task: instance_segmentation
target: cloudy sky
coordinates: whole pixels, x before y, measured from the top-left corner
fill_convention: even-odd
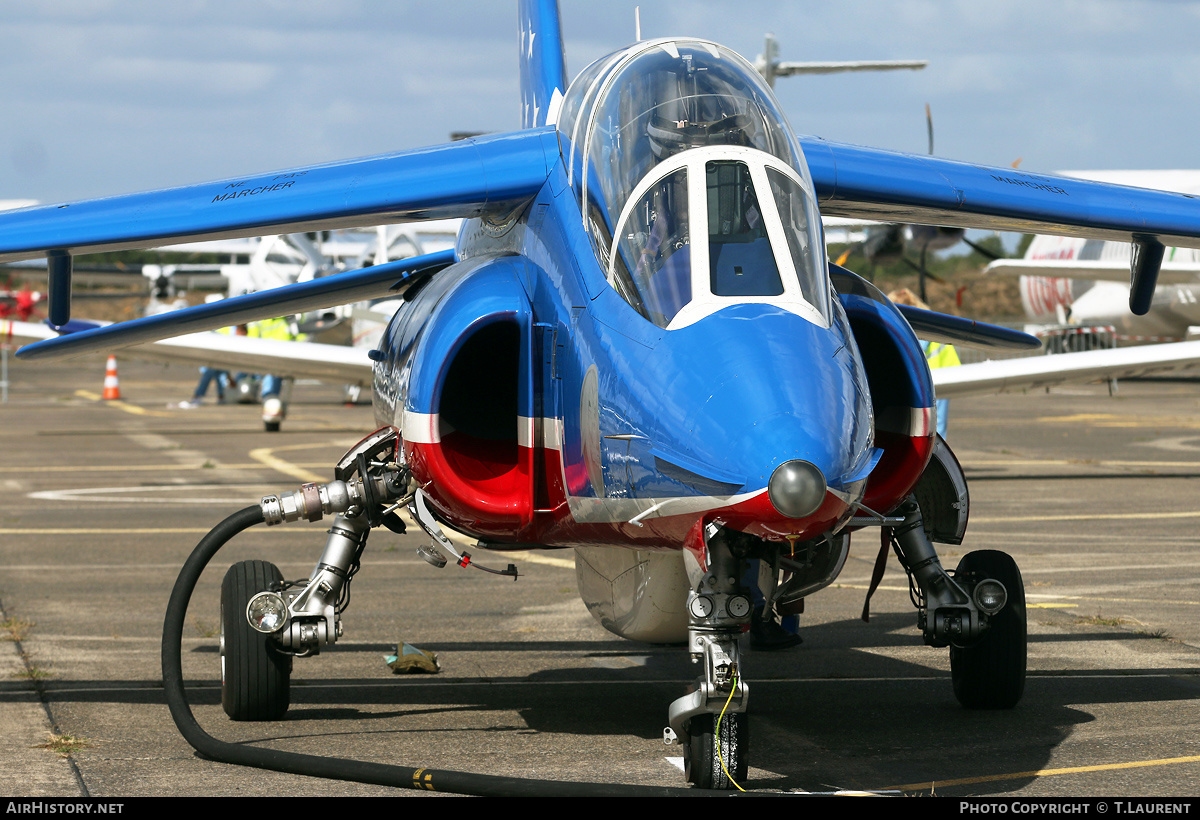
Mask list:
[[[504,0],[171,0],[42,0],[38,3],[0,2],[0,72],[0,199],[22,197],[52,202],[191,183],[444,142],[451,130],[509,131],[518,125],[515,3]],[[643,36],[690,35],[717,40],[753,60],[770,30],[780,39],[783,60],[929,59],[925,71],[784,78],[776,89],[795,130],[832,139],[907,151],[925,151],[924,104],[933,106],[937,154],[957,159],[1043,171],[1088,168],[1200,168],[1200,3],[1177,0],[1001,0],[842,0],[835,2],[740,0],[641,0]],[[633,39],[634,0],[561,0],[569,74]]]

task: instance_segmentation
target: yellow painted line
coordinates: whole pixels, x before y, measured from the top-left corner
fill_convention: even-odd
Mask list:
[[[324,483],[332,478],[317,474],[296,464],[275,456],[273,452],[286,448],[260,448],[249,451],[249,457],[272,469],[307,483]]]
[[[1029,596],[1033,597],[1060,598],[1070,601],[1139,604],[1167,604],[1185,606],[1200,606],[1200,601],[1161,599],[1148,599],[1102,596],[1047,595],[1042,596]],[[1065,604],[1047,604],[1042,606],[1057,606],[1068,608],[1073,605]]]
[[[972,518],[971,522],[977,524],[986,523],[1035,522],[1070,521],[1129,520],[1174,519],[1196,518],[1200,516],[1200,511],[1132,513],[1062,515],[987,517]]]
[[[0,529],[0,536],[9,535],[88,535],[121,534],[201,534],[209,532],[210,528],[14,528],[12,529]],[[255,529],[255,532],[281,532],[288,531],[295,535],[295,530],[278,527]]]
[[[104,405],[116,408],[132,414],[160,417],[169,417],[173,415],[172,413],[151,411],[139,406],[130,404],[118,399],[104,401],[99,394],[80,389],[75,391],[75,395],[90,401],[103,402]]]
[[[82,465],[60,466],[35,466],[4,468],[0,466],[0,473],[18,473],[89,472],[172,471],[214,469],[213,463],[205,467],[205,463],[190,464],[122,465]],[[219,468],[225,470],[239,470],[258,469],[264,465],[260,462],[238,464],[220,463]],[[293,465],[302,468],[319,468],[324,465],[318,462]]]
[[[836,583],[830,588],[841,589],[870,590],[869,584]],[[906,592],[910,591],[908,586],[891,586],[880,584],[875,590],[899,591]]]
[[[569,569],[573,570],[575,567],[573,559],[569,560],[546,555],[539,552],[527,551],[517,551],[515,552],[497,552],[496,554],[522,561],[565,569]],[[561,550],[555,550],[555,552],[561,552]]]
[[[1045,416],[1037,418],[1036,421],[1041,422],[1056,422],[1069,423],[1093,421],[1110,420],[1121,418],[1128,418],[1112,414],[1081,413],[1077,414],[1061,416]]]
[[[1200,421],[1193,417],[1181,416],[1148,417],[1111,414],[1077,414],[1064,416],[1047,416],[1036,418],[1035,421],[1041,423],[1087,424],[1098,427],[1125,427],[1132,428],[1177,427],[1185,429],[1194,429],[1200,426]]]
[[[1200,606],[1200,601],[1150,599],[1128,598],[1105,596],[1081,596],[1061,594],[1043,594],[1026,592],[1027,607],[1048,608],[1077,608],[1078,604],[1052,601],[1038,604],[1028,603],[1028,599],[1043,598],[1067,601],[1114,603],[1143,603],[1170,604],[1186,606]],[[836,583],[829,588],[836,589],[869,590],[870,586],[866,584],[844,583]],[[908,592],[909,588],[905,586],[890,586],[881,584],[876,590],[883,590],[901,592]]]
[[[977,459],[963,458],[962,463],[969,468],[1012,466],[1067,466],[1149,468],[1200,468],[1200,461],[1151,461],[1117,460],[1067,459]]]
[[[904,791],[925,791],[948,786],[966,785],[1019,779],[1031,777],[1041,777],[1094,772],[1122,770],[1189,763],[1200,763],[1200,755],[1155,760],[1049,769],[949,780],[944,780],[896,786],[888,788]]]
[[[574,569],[573,551],[571,560],[556,557],[539,552],[531,551],[509,551],[487,550],[493,554],[507,558],[566,569]],[[473,539],[455,531],[443,529],[443,532],[448,539],[468,549],[477,549],[477,539]],[[552,552],[562,552],[562,550],[555,550]]]

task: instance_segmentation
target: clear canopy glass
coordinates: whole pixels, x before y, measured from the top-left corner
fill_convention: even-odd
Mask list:
[[[818,253],[821,223],[802,153],[771,92],[756,70],[737,54],[713,43],[691,40],[662,40],[641,43],[590,64],[568,88],[557,124],[572,187],[581,204],[583,222],[610,282],[632,306],[660,327],[668,327],[686,306],[701,298],[747,301],[804,298],[827,321],[824,252]],[[698,166],[681,156],[690,152],[721,157],[720,147],[762,157],[741,161],[705,158]],[[768,183],[764,163],[773,172]]]

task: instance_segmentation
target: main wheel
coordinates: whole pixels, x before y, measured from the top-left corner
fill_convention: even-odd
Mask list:
[[[1025,682],[1027,658],[1027,633],[1025,596],[1021,575],[1015,562],[1006,552],[982,550],[969,553],[962,558],[955,573],[956,579],[964,579],[971,575],[999,580],[1007,590],[1008,598],[1004,608],[989,618],[989,627],[979,641],[968,647],[950,647],[950,659],[954,692],[961,705],[969,709],[1008,709],[1014,707],[1022,696]]]
[[[237,721],[264,721],[282,719],[289,706],[292,657],[277,650],[265,635],[253,629],[246,620],[246,607],[252,597],[282,581],[282,575],[276,566],[268,562],[253,560],[234,564],[227,572],[222,583],[220,652],[223,708],[230,718]]]
[[[685,773],[687,780],[698,788],[725,790],[732,789],[746,780],[749,743],[748,719],[746,713],[727,713],[720,719],[719,734],[713,730],[718,721],[716,715],[700,715],[691,719],[689,730],[689,743],[685,757]]]

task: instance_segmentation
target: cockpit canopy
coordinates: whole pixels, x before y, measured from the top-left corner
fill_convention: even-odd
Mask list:
[[[613,287],[647,319],[667,329],[687,325],[727,304],[761,301],[779,305],[826,326],[829,320],[827,277],[819,216],[804,158],[773,97],[756,70],[735,53],[713,43],[690,40],[662,40],[641,43],[593,63],[570,85],[557,122],[571,185],[581,203],[582,217],[601,265]]]

